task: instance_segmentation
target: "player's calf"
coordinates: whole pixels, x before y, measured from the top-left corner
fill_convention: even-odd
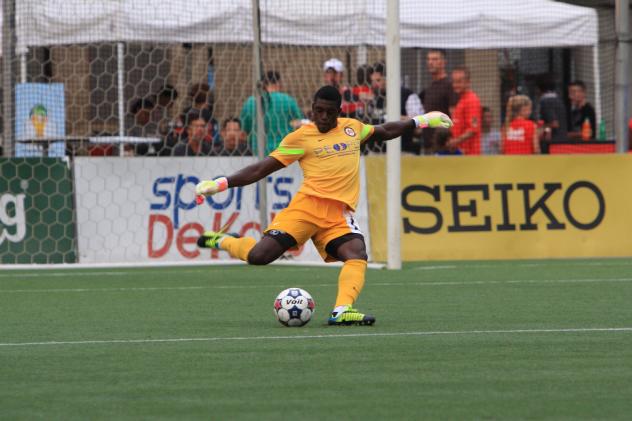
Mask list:
[[[250,265],[266,265],[276,260],[279,256],[275,253],[271,253],[267,250],[257,250],[255,246],[248,254],[247,261]]]

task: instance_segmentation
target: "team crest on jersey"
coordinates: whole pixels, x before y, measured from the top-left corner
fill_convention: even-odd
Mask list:
[[[350,127],[345,127],[344,130],[345,134],[346,134],[351,137],[355,137],[356,134],[354,130]]]
[[[476,117],[472,117],[471,122],[471,126],[475,128],[478,127],[478,118]]]

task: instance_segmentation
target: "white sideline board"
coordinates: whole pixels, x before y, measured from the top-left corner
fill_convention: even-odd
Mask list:
[[[199,207],[195,205],[194,188],[198,181],[228,174],[257,161],[252,157],[121,158],[117,157],[79,157],[74,160],[74,173],[79,263],[97,263],[204,262],[230,260],[227,252],[197,248],[195,240],[203,230],[217,230],[227,222],[233,221],[228,231],[260,238],[260,228],[258,222],[257,191],[256,185],[235,188],[211,197]],[[275,214],[288,205],[302,183],[302,172],[297,163],[268,176],[268,212]],[[364,165],[361,160],[361,198],[355,214],[370,249],[368,213]],[[300,251],[285,255],[290,260],[301,262],[313,262],[322,261],[311,240]]]

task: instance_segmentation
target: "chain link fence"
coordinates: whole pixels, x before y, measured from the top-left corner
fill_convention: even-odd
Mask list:
[[[265,104],[280,91],[292,98],[279,110],[275,101],[265,113],[267,153],[285,134],[309,118],[312,93],[324,83],[337,83],[344,95],[343,114],[375,124],[384,121],[385,58],[383,32],[370,30],[382,28],[368,8],[383,10],[382,2],[351,1],[343,7],[331,2],[294,2],[291,8],[281,2],[261,0],[262,75],[254,76],[253,49],[251,24],[252,2],[215,2],[211,14],[203,2],[173,2],[164,4],[147,0],[128,3],[132,10],[115,35],[114,31],[122,19],[115,7],[119,2],[106,3],[96,11],[89,10],[87,2],[19,2],[14,8],[14,28],[11,46],[17,53],[8,67],[13,72],[2,80],[16,82],[14,99],[9,123],[3,114],[2,125],[11,124],[13,138],[3,138],[4,156],[79,155],[169,156],[193,153],[197,155],[249,155],[256,149],[252,102],[247,100],[257,92],[252,79],[260,79]],[[505,121],[508,98],[516,94],[528,95],[534,104],[532,118],[540,119],[538,80],[545,78],[551,82],[566,111],[564,119],[569,131],[578,132],[572,121],[569,83],[583,80],[587,99],[604,119],[605,138],[613,138],[615,33],[613,7],[597,8],[599,33],[597,67],[591,45],[571,46],[578,37],[569,37],[567,47],[550,47],[546,33],[541,33],[538,48],[531,39],[524,42],[530,48],[476,48],[476,25],[486,26],[485,17],[462,23],[472,27],[471,49],[444,48],[443,32],[429,33],[418,47],[402,47],[401,79],[403,83],[402,116],[436,105],[424,93],[439,76],[429,59],[436,43],[448,80],[454,68],[466,66],[471,74],[471,87],[487,111],[482,116],[485,133],[498,132]],[[433,153],[437,140],[417,133],[403,140],[403,151],[414,154]],[[189,137],[189,120],[196,116],[195,110],[207,126],[202,148],[183,149]],[[515,6],[497,6],[494,1],[480,2],[486,10],[493,8],[518,17],[525,9]],[[52,116],[43,116],[44,109],[34,110],[34,94],[56,98],[46,109]],[[482,153],[500,153],[496,133],[483,145]],[[279,19],[285,16],[296,25],[274,32]],[[428,20],[433,16],[413,9],[413,23]],[[135,30],[135,17],[151,20]],[[450,108],[455,106],[459,96],[451,91]],[[367,151],[381,152],[382,145],[368,145]],[[592,126],[592,138],[599,135],[598,121]],[[402,13],[410,13],[408,2],[401,2]],[[213,30],[200,30],[195,24],[212,26]],[[201,33],[209,39],[196,43]],[[578,28],[585,16],[577,15]],[[331,60],[335,67],[323,68]],[[470,3],[470,10],[482,5]],[[54,17],[56,6],[62,13]],[[462,29],[454,25],[454,34]],[[537,8],[530,15],[539,16]]]

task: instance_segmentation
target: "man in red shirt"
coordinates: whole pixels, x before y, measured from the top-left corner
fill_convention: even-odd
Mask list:
[[[342,96],[341,115],[343,117],[357,118],[358,98],[353,95],[351,88],[343,83],[344,78],[343,74],[345,70],[343,63],[338,58],[332,58],[324,62],[323,67],[323,78],[326,85],[330,85],[338,89]]]
[[[481,122],[482,118],[482,107],[478,96],[471,90],[470,73],[466,67],[457,67],[452,72],[452,84],[454,92],[460,97],[452,115],[452,119],[454,123],[452,130],[452,137],[448,143],[449,147],[457,147],[466,155],[480,155]]]

